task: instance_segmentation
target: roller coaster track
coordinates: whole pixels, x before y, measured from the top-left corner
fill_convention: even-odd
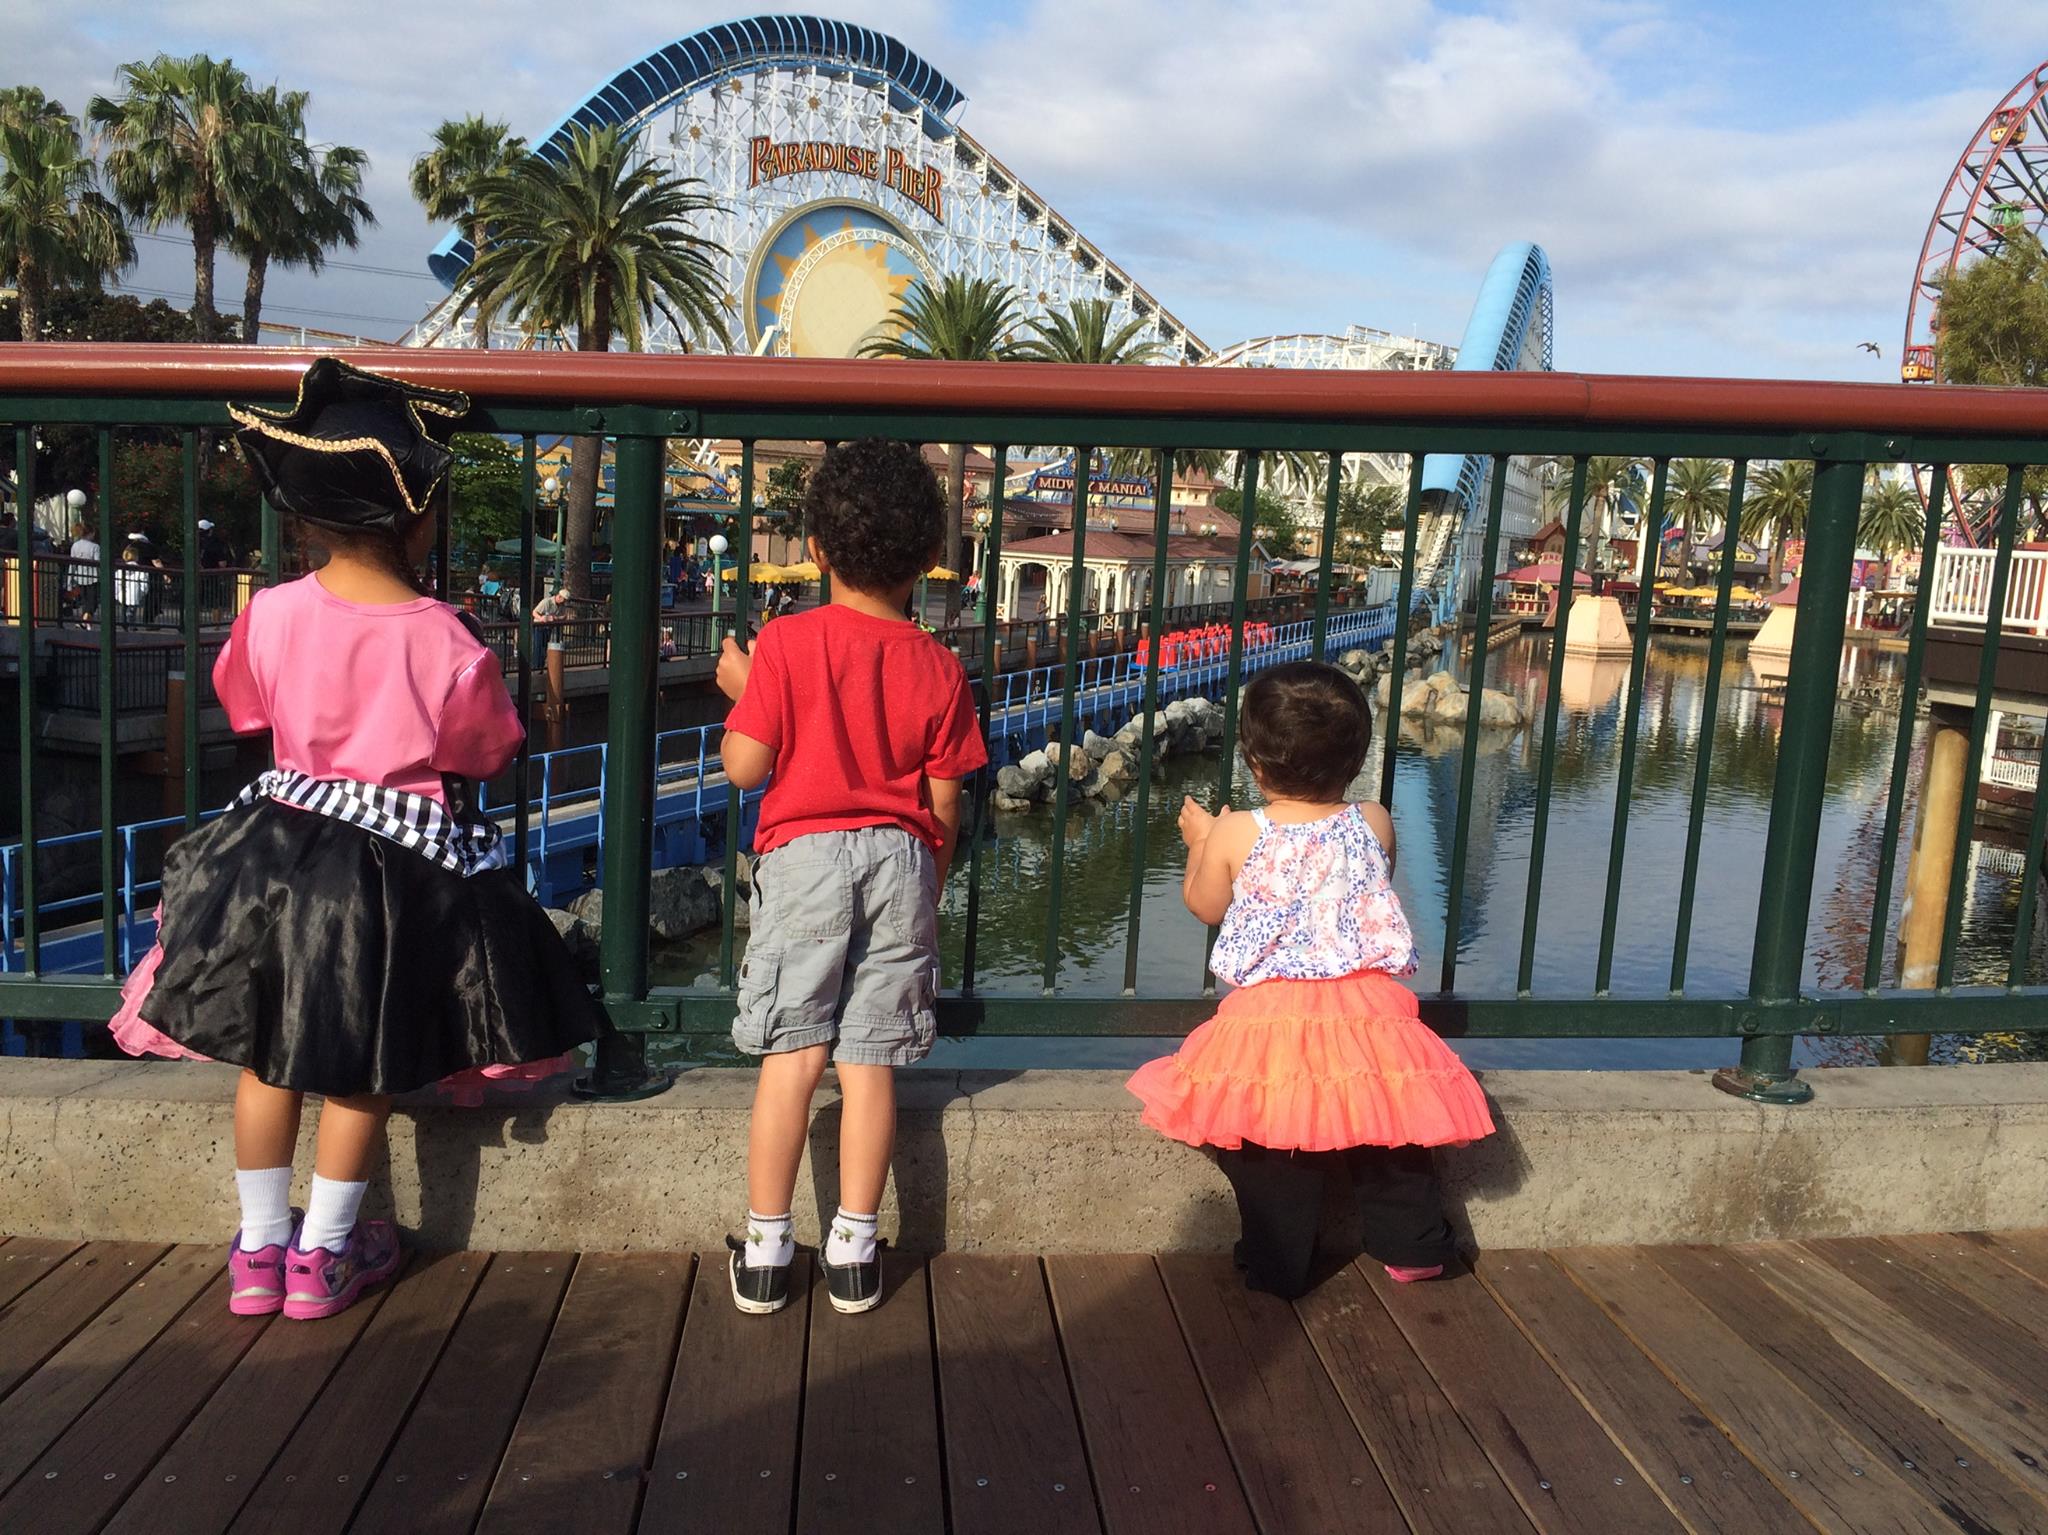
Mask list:
[[[1548,258],[1540,246],[1524,242],[1503,247],[1483,281],[1453,367],[1459,371],[1551,370],[1553,362],[1553,287]],[[1433,456],[1424,464],[1422,521],[1418,530],[1415,587],[1455,606],[1462,591],[1465,532],[1483,521],[1490,463],[1483,455]]]

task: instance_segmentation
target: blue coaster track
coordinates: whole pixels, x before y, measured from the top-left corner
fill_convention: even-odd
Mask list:
[[[1478,292],[1453,371],[1551,370],[1553,363],[1553,289],[1550,265],[1542,247],[1522,241],[1503,248],[1492,263]],[[1462,598],[1466,531],[1482,524],[1491,465],[1484,455],[1440,456],[1427,458],[1422,484],[1429,545],[1419,553],[1415,590],[1431,592],[1436,612],[1455,611]]]

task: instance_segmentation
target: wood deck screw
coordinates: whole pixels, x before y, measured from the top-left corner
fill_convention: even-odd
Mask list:
[[[989,1484],[989,1479],[985,1477],[975,1479],[977,1487],[986,1488]]]
[[[1956,1461],[1957,1466],[1966,1469],[1970,1467],[1970,1461],[1965,1458],[1958,1457]]]
[[[1062,1493],[1066,1490],[1065,1483],[1054,1483],[1053,1490],[1057,1493]]]
[[[687,1479],[689,1473],[686,1471],[679,1471],[675,1473],[675,1479],[680,1481]]]
[[[1613,1484],[1617,1486],[1621,1486],[1625,1485],[1625,1479],[1618,1476],[1613,1478]]]
[[[1788,1473],[1789,1479],[1799,1480],[1802,1474],[1795,1470]]]
[[[1912,1470],[1917,1469],[1914,1462],[1910,1460],[1902,1461],[1903,1469]]]
[[[1865,1474],[1862,1468],[1851,1468],[1851,1475],[1857,1477],[1861,1477]]]
[[[1546,1491],[1552,1490],[1552,1484],[1548,1481],[1538,1481],[1539,1489]]]
[[[1680,1480],[1683,1485],[1693,1485],[1693,1478],[1689,1475],[1681,1475]]]

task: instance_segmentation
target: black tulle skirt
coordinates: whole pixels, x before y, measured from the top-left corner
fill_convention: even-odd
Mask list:
[[[537,1076],[604,1027],[604,1017],[550,919],[509,869],[463,877],[382,836],[324,815],[261,801],[232,811],[176,842],[165,860],[158,948],[131,978],[114,1037],[132,1053],[196,1055],[245,1067],[273,1086],[337,1096],[404,1092],[467,1074]],[[159,1048],[152,1031],[176,1049]]]

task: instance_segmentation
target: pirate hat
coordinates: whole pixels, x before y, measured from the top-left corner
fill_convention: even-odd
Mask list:
[[[268,499],[283,511],[322,525],[343,529],[397,528],[400,509],[416,518],[448,470],[452,456],[446,444],[457,422],[470,411],[470,399],[458,391],[432,389],[365,372],[332,357],[321,357],[305,371],[294,407],[281,413],[246,405],[230,405],[229,414],[242,428],[236,435]]]

